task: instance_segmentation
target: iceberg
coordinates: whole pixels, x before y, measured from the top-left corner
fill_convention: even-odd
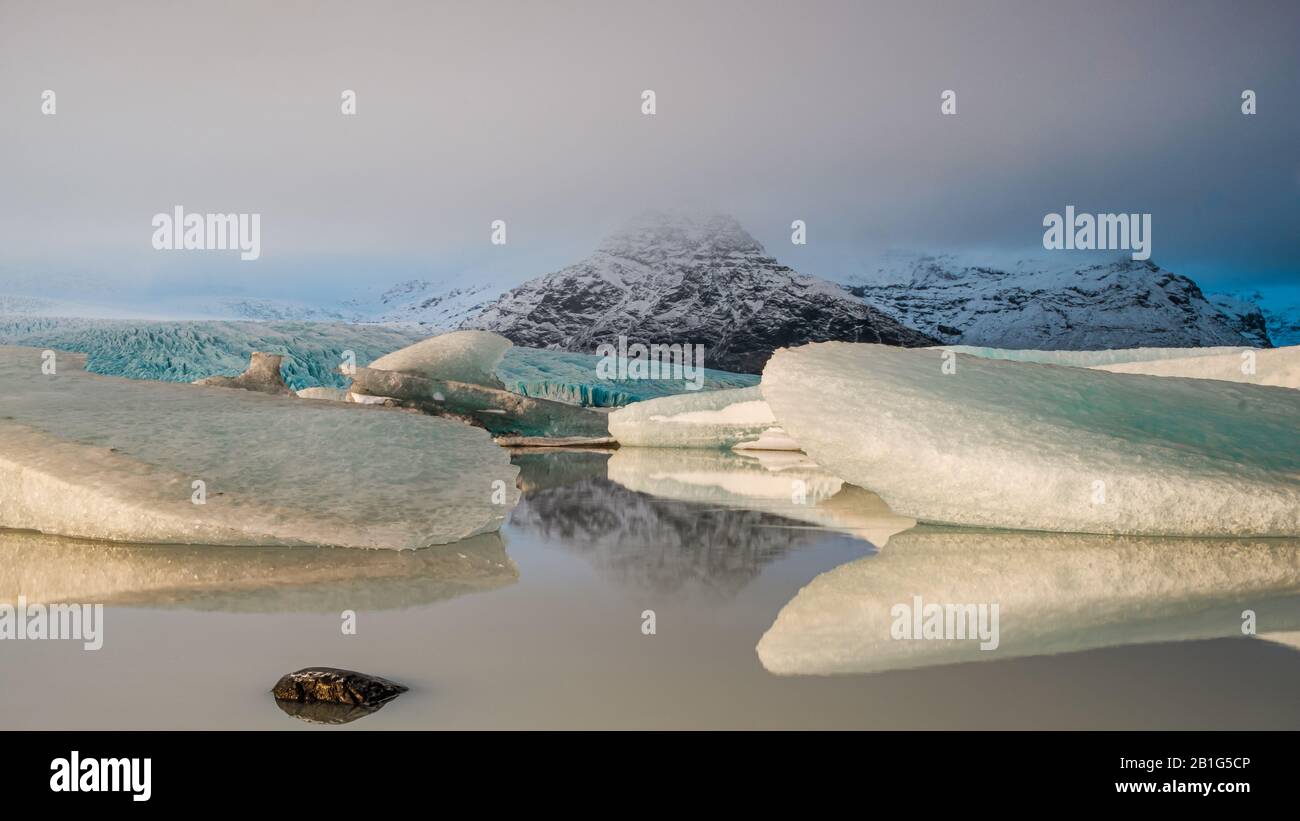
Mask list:
[[[609,432],[622,446],[726,449],[736,447],[756,447],[761,442],[772,449],[797,450],[797,446],[779,427],[758,386],[747,388],[702,392],[663,397],[636,403],[612,412],[609,417]]]
[[[521,395],[592,407],[616,407],[663,396],[691,393],[689,383],[681,379],[605,379],[599,377],[597,368],[602,359],[598,355],[536,348],[512,347],[497,366],[496,374],[507,390]],[[758,375],[703,369],[703,391],[749,387],[758,385]]]
[[[911,350],[871,344],[821,343],[778,351],[764,370],[761,389],[778,422],[818,464],[849,482],[879,494],[893,511],[925,522],[1054,531],[1180,535],[1300,535],[1300,393],[1280,387],[1111,373],[1080,368],[986,359],[934,350]]]
[[[543,399],[533,399],[483,385],[427,378],[423,376],[369,368],[357,368],[350,397],[354,403],[368,404],[390,400],[435,416],[444,416],[487,429],[504,444],[612,444],[606,414],[600,411]]]
[[[915,526],[916,520],[894,514],[875,494],[847,484],[818,466],[802,453],[776,452],[743,453],[697,449],[620,448],[611,455],[606,465],[608,479],[628,489],[655,497],[699,504],[760,511],[854,536],[878,548],[886,546],[891,536]]]
[[[0,349],[0,438],[0,526],[82,538],[137,542],[231,545],[321,545],[374,548],[419,548],[497,530],[517,498],[516,469],[485,432],[455,422],[392,410],[219,388],[98,376],[84,371],[84,355],[5,347]]]
[[[1240,349],[1230,353],[1132,362],[1095,366],[1095,369],[1118,373],[1142,374],[1156,376],[1221,380],[1300,389],[1300,345],[1274,349]]]
[[[390,371],[419,376],[435,380],[451,381],[504,389],[495,372],[497,365],[513,344],[506,338],[491,332],[468,330],[447,333],[431,337],[383,356],[370,363],[370,369]]]
[[[1242,610],[1255,610],[1261,630],[1284,631],[1300,629],[1300,541],[1293,539],[1197,539],[957,530],[924,527],[896,536],[889,550],[839,566],[814,578],[781,611],[757,644],[757,655],[768,672],[785,675],[823,675],[871,672],[1069,652],[1123,645],[1242,636]],[[895,619],[914,605],[915,596],[928,603],[998,606],[998,646],[983,651],[979,638],[894,638]]]

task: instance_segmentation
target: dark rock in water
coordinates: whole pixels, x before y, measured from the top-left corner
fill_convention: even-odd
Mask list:
[[[249,367],[237,377],[214,376],[199,380],[193,384],[221,387],[243,389],[266,393],[284,395],[293,395],[293,391],[286,385],[281,374],[281,365],[283,357],[280,355],[252,352]]]
[[[321,667],[303,669],[283,676],[274,686],[272,693],[283,710],[296,717],[328,723],[343,723],[374,711],[390,700],[407,691],[407,687],[378,677],[338,668]],[[352,715],[353,710],[336,708],[363,708],[359,714]]]

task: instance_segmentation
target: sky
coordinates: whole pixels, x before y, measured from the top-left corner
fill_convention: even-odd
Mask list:
[[[0,2],[0,291],[82,299],[218,294],[330,300],[381,289],[404,279],[522,281],[580,260],[625,219],[648,209],[730,212],[784,264],[841,282],[861,274],[886,250],[1041,249],[1044,215],[1065,210],[1152,214],[1152,259],[1212,290],[1296,291],[1300,269],[1300,2],[764,2],[235,2]],[[249,262],[230,252],[158,252],[151,245],[153,215],[180,205],[190,212],[260,213],[263,255]],[[808,245],[791,245],[790,222],[807,223]],[[490,244],[490,223],[506,220],[507,244]],[[940,114],[941,93],[956,91],[956,115]],[[357,92],[357,114],[340,112],[344,89]],[[1240,112],[1244,89],[1257,92],[1257,114]],[[56,114],[42,114],[43,91],[56,91]],[[642,91],[656,93],[656,113],[642,114]]]

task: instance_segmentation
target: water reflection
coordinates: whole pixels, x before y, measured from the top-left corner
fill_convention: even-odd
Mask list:
[[[1300,539],[1180,539],[920,528],[895,537],[888,551],[835,568],[818,576],[785,606],[756,646],[764,668],[778,674],[862,673],[968,661],[983,661],[1143,643],[1242,636],[1243,610],[1254,610],[1260,633],[1300,629]],[[913,605],[915,595],[933,604],[998,604],[1000,641],[996,650],[981,650],[978,640],[897,640],[891,637],[895,604]]]
[[[243,612],[338,612],[344,609],[385,609],[409,607],[509,585],[519,577],[500,534],[487,534],[449,545],[414,551],[365,550],[344,548],[308,548],[139,545],[68,539],[29,532],[0,530],[0,602],[13,603],[23,594],[29,603],[87,601],[118,605],[183,606],[192,609]]]

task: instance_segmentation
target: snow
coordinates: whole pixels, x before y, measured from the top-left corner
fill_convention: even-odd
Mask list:
[[[0,347],[0,436],[6,444],[0,455],[0,526],[68,536],[140,542],[243,545],[310,544],[375,548],[413,548],[445,543],[498,529],[515,500],[516,470],[486,432],[457,422],[401,412],[227,389],[97,376],[80,369],[83,357],[68,353],[56,355],[56,375],[42,374],[42,349]],[[507,489],[507,505],[492,504],[494,481]],[[205,504],[193,504],[195,480],[204,482]]]
[[[964,531],[921,527],[895,536],[888,549],[818,575],[784,607],[756,646],[758,658],[769,672],[790,676],[865,673],[971,661],[986,661],[1144,643],[1241,636],[1243,602],[1273,601],[1300,591],[1300,540],[1213,540],[1020,532]],[[913,604],[916,595],[925,603],[999,605],[999,641],[997,649],[981,650],[979,640],[892,639],[893,606]],[[1300,629],[1300,607],[1294,597],[1268,609],[1268,630]]]
[[[1208,300],[1194,281],[1152,263],[1109,253],[1043,252],[1021,256],[969,252],[956,254],[889,254],[866,271],[849,289],[869,304],[946,343],[995,346],[1004,348],[1079,349],[1179,346],[1247,345],[1258,338],[1242,336],[1240,316],[1229,316]]]
[[[1218,355],[1133,362],[1101,366],[1095,369],[1117,373],[1144,374],[1156,376],[1223,380],[1296,389],[1300,387],[1300,345],[1285,348],[1241,351]]]
[[[510,349],[497,367],[496,373],[507,390],[523,395],[587,406],[614,407],[663,396],[688,393],[687,382],[677,379],[603,379],[598,376],[597,367],[602,358],[592,354],[516,346]],[[757,375],[733,373],[705,368],[703,372],[703,390],[749,387],[759,384]]]
[[[755,387],[681,394],[634,403],[611,413],[609,417],[609,432],[622,446],[726,449],[758,441],[766,435],[768,444],[787,444],[788,440],[770,432],[778,426],[759,388]]]
[[[890,537],[915,525],[915,520],[895,514],[875,495],[845,483],[799,453],[739,453],[699,449],[621,448],[612,454],[606,465],[608,478],[634,491],[660,498],[761,511],[855,536],[881,548],[886,545]]]
[[[460,382],[502,388],[501,382],[495,375],[496,366],[513,343],[499,335],[482,331],[455,331],[431,337],[381,357],[370,363],[369,368],[416,375],[431,379]]]
[[[895,512],[929,522],[1056,531],[1185,535],[1300,535],[1300,449],[1294,446],[1300,425],[1300,393],[1272,387],[1205,380],[1173,379],[956,355],[955,373],[944,373],[944,352],[841,343],[823,343],[778,351],[764,371],[761,391],[779,423],[817,463],[845,480],[879,494]]]

